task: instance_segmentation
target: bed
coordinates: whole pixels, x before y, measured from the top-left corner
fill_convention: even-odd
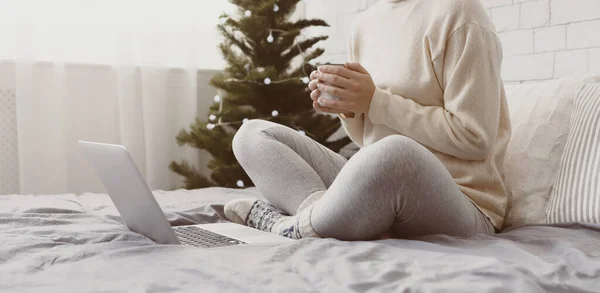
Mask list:
[[[157,245],[150,240],[125,228],[109,197],[103,194],[76,195],[0,196],[0,291],[5,292],[479,292],[600,292],[600,226],[581,224],[533,225],[510,229],[495,236],[480,235],[467,239],[437,235],[407,240],[390,239],[370,242],[345,242],[328,239],[307,239],[284,245],[243,245],[225,248],[203,249],[169,245]],[[262,196],[254,189],[239,190],[216,188],[189,191],[156,191],[155,195],[172,225],[223,222],[223,203],[235,198]]]

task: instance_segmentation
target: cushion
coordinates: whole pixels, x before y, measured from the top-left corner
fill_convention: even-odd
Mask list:
[[[548,223],[581,222],[592,223],[600,223],[600,84],[583,84],[578,90],[570,126],[569,134],[548,205],[546,219]]]
[[[575,95],[578,86],[586,82],[600,82],[600,76],[576,76],[530,84],[524,84],[513,86],[507,86],[507,98],[512,124],[512,134],[505,157],[504,168],[504,175],[509,197],[505,221],[505,227],[545,223],[547,202],[567,139]]]

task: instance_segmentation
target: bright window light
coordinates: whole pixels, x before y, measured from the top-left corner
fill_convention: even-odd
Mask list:
[[[94,64],[124,64],[184,67],[196,66],[203,69],[221,69],[224,63],[217,49],[217,45],[221,39],[216,29],[219,15],[225,12],[232,12],[234,7],[226,0],[22,0],[0,0],[0,34],[4,38],[0,44],[0,59],[23,59],[37,61]]]

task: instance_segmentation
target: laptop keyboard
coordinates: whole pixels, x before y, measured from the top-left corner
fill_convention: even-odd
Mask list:
[[[222,235],[194,226],[182,226],[180,227],[174,227],[174,231],[182,245],[187,246],[197,247],[204,248],[223,247],[236,245],[241,244],[245,244],[245,242],[238,240]]]

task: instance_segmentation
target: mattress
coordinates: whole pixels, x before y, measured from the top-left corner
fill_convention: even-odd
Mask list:
[[[527,226],[511,229],[495,236],[479,235],[468,239],[436,235],[406,240],[391,239],[367,242],[345,242],[332,239],[307,239],[281,245],[248,245],[211,249],[202,249],[172,245],[157,245],[147,238],[127,230],[109,198],[101,193],[80,195],[0,196],[0,291],[5,292],[479,292],[600,292],[600,226],[574,224]],[[235,198],[260,196],[256,189],[240,190],[212,188],[192,191],[156,191],[155,195],[172,225],[224,222],[223,203]]]

